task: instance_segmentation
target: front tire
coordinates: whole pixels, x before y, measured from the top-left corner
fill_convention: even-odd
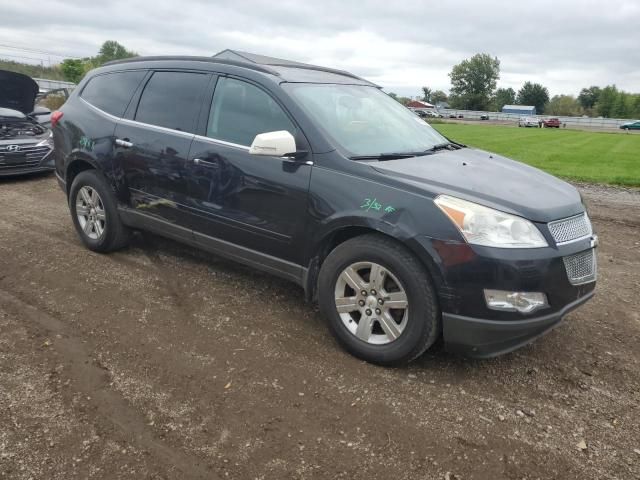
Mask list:
[[[118,213],[114,193],[103,176],[94,170],[86,170],[78,174],[73,181],[69,194],[69,205],[73,223],[80,238],[85,246],[91,250],[98,252],[110,252],[123,247],[128,243],[130,231],[122,222]]]
[[[319,306],[338,342],[353,355],[369,362],[384,365],[406,364],[419,356],[437,340],[441,331],[441,321],[435,291],[428,273],[418,259],[404,246],[392,239],[376,234],[368,234],[347,241],[335,248],[326,259],[321,268],[318,281]]]

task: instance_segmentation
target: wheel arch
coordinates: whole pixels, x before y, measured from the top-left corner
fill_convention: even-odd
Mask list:
[[[384,222],[378,222],[374,223],[358,219],[348,223],[343,222],[326,230],[313,245],[309,253],[310,260],[303,283],[306,301],[312,302],[317,300],[317,285],[318,275],[323,262],[334,249],[341,244],[355,237],[368,234],[377,234],[391,239],[401,244],[417,257],[426,270],[434,284],[434,288],[439,291],[442,280],[442,276],[431,254],[416,240],[415,236],[400,227]]]
[[[65,169],[65,183],[66,193],[68,197],[74,179],[80,172],[88,170],[99,170],[99,167],[91,157],[83,155],[75,155],[69,159]]]

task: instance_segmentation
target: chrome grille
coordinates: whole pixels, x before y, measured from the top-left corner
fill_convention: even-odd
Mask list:
[[[556,221],[548,223],[548,227],[556,243],[562,243],[585,237],[592,234],[591,224],[586,213],[584,213],[579,215]]]
[[[590,249],[579,253],[564,257],[563,258],[568,278],[572,285],[578,285],[591,282],[596,280],[597,268],[597,263],[594,249]]]
[[[20,150],[17,152],[8,152],[7,149],[8,145],[2,145],[0,148],[0,169],[10,168],[23,166],[36,165],[41,162],[41,160],[51,152],[51,148],[47,146],[25,145],[20,145]]]

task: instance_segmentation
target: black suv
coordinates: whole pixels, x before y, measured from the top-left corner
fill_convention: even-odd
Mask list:
[[[89,73],[54,119],[55,160],[58,180],[67,195],[73,223],[86,247],[103,253],[126,245],[130,229],[143,229],[219,254],[301,284],[309,300],[317,300],[338,342],[358,357],[381,364],[397,364],[415,359],[442,336],[447,348],[481,358],[513,350],[552,328],[570,311],[593,296],[596,275],[595,236],[579,194],[571,185],[526,165],[449,141],[375,85],[346,72],[271,60],[261,64],[199,57],[146,57],[112,63]]]

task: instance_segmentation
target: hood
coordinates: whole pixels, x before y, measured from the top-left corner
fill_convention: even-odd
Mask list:
[[[39,91],[38,85],[30,76],[8,71],[0,70],[0,108],[16,110],[26,115],[33,111],[36,97]]]
[[[495,154],[469,148],[464,148],[453,151],[442,151],[431,155],[380,162],[372,165],[377,171],[403,179],[436,194],[447,194],[488,206],[499,210],[518,215],[537,222],[548,222],[580,213],[584,211],[580,195],[574,187],[567,183],[537,169]]]

